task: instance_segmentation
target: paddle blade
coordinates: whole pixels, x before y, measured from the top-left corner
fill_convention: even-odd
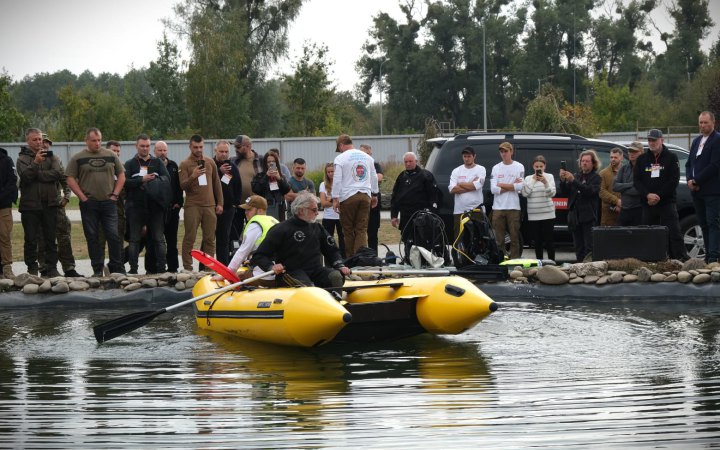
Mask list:
[[[153,320],[153,319],[167,311],[164,309],[154,311],[143,311],[127,315],[96,326],[93,328],[96,339],[99,344],[109,340],[135,330],[145,325]]]

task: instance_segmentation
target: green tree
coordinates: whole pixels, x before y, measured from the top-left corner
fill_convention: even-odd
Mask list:
[[[633,108],[634,100],[633,96],[628,85],[609,86],[607,72],[596,75],[592,82],[592,86],[593,94],[591,107],[594,115],[601,130],[606,132],[630,130],[634,129],[638,118],[637,113]]]
[[[61,119],[56,134],[56,139],[64,141],[80,141],[84,140],[85,132],[88,126],[88,119],[91,103],[76,92],[72,85],[66,85],[59,90],[58,97],[60,102],[59,107]]]
[[[663,54],[657,55],[653,72],[657,76],[658,86],[662,93],[671,98],[677,93],[680,86],[684,81],[689,81],[705,62],[705,57],[700,48],[700,41],[707,36],[709,30],[714,24],[709,13],[708,0],[677,0],[667,9],[675,24],[673,33],[662,32],[661,38],[667,46],[667,51]]]
[[[328,48],[324,46],[310,45],[306,44],[303,48],[303,54],[296,66],[293,74],[285,77],[287,88],[287,101],[289,109],[287,116],[287,134],[293,136],[312,136],[321,135],[324,131],[330,111],[330,104],[334,91],[328,74],[332,64],[326,60]]]
[[[232,136],[240,129],[251,135],[254,121],[251,113],[250,102],[252,90],[264,81],[266,69],[287,53],[287,28],[299,12],[303,0],[278,0],[270,1],[248,0],[186,0],[175,8],[179,22],[173,25],[176,32],[187,37],[192,53],[187,73],[186,97],[191,119],[191,126],[208,137]]]
[[[572,133],[590,137],[594,136],[599,131],[596,122],[589,107],[579,103],[572,105],[564,100],[561,90],[547,84],[542,87],[539,95],[528,104],[527,113],[523,121],[522,127],[523,131],[561,133]]]
[[[22,140],[23,133],[23,129],[27,123],[26,119],[20,111],[14,106],[9,89],[12,80],[7,73],[0,73],[0,141],[11,141]]]
[[[164,32],[163,39],[157,43],[158,55],[157,60],[151,62],[146,72],[146,77],[150,90],[150,94],[146,105],[147,111],[145,128],[158,138],[165,139],[176,135],[188,126],[188,114],[185,99],[185,78],[179,67],[179,53],[176,44],[169,41],[167,36]]]
[[[91,126],[98,127],[103,134],[104,139],[132,140],[143,130],[133,110],[126,102],[124,98],[109,92],[101,92],[92,87],[86,87],[79,91],[75,91],[72,86],[62,87],[59,93],[60,103],[60,121],[56,136],[58,140],[77,141],[84,140],[86,129]]]

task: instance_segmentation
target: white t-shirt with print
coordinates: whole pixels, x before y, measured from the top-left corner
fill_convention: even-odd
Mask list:
[[[510,165],[500,162],[493,167],[491,175],[491,191],[494,195],[493,206],[493,210],[521,210],[519,194],[522,189],[524,178],[524,166],[517,161],[513,161]],[[498,183],[514,185],[514,191],[503,191],[498,187]]]
[[[481,206],[483,202],[483,197],[482,188],[484,184],[486,176],[486,171],[483,166],[476,164],[471,168],[466,168],[464,164],[453,170],[450,177],[450,182],[448,187],[450,191],[458,184],[472,181],[476,188],[474,191],[454,194],[454,214],[460,214]]]

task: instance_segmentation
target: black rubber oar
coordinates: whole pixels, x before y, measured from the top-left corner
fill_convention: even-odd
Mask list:
[[[162,314],[202,299],[232,290],[240,286],[273,274],[272,270],[267,272],[204,294],[170,306],[156,311],[145,311],[133,313],[110,321],[99,325],[95,326],[93,330],[98,343],[101,343],[130,332],[144,326],[158,316]]]

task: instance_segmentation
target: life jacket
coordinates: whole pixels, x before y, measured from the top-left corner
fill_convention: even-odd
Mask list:
[[[251,223],[256,223],[262,228],[262,233],[255,242],[253,246],[256,250],[265,238],[270,228],[279,223],[278,220],[271,216],[266,215],[262,215],[256,214],[248,222],[243,230],[243,240],[249,227]]]
[[[454,263],[457,268],[474,265],[498,264],[503,260],[504,256],[497,245],[495,234],[482,210],[477,209],[472,211],[476,214],[482,213],[483,219],[480,220],[475,218],[469,213],[464,213],[460,219],[460,228],[459,233],[453,245],[452,255]]]

